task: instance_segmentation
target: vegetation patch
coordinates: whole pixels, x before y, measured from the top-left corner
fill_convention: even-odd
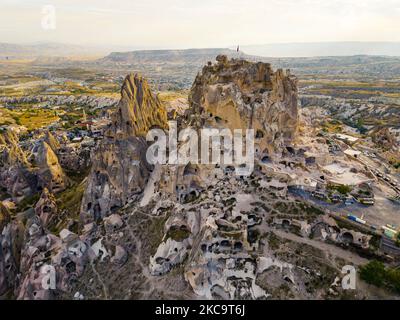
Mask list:
[[[396,292],[400,294],[400,270],[393,268],[387,268],[383,263],[379,261],[374,260],[360,268],[360,277],[365,281],[370,284]]]

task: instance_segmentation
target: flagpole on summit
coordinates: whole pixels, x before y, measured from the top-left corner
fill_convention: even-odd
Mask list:
[[[240,57],[240,47],[238,44],[237,49],[237,55],[239,59]]]

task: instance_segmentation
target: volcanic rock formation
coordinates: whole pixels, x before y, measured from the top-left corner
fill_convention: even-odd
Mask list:
[[[7,194],[17,201],[21,200],[26,196],[31,195],[36,189],[36,181],[35,177],[31,172],[31,166],[26,157],[23,151],[18,144],[19,140],[18,135],[11,130],[7,130],[0,134],[0,150],[1,154],[0,161],[0,185]]]
[[[15,284],[18,271],[20,253],[22,242],[22,225],[19,223],[11,221],[11,215],[7,208],[0,202],[0,296],[5,295],[8,291],[13,289]]]
[[[68,180],[62,169],[57,157],[53,150],[45,141],[41,141],[39,145],[36,158],[36,162],[38,166],[39,185],[42,188],[47,188],[53,192],[58,192],[64,190],[68,185]]]
[[[86,221],[102,218],[110,214],[113,210],[123,206],[130,201],[134,201],[142,192],[147,182],[151,168],[147,164],[145,158],[147,144],[144,136],[152,127],[167,128],[166,110],[155,95],[151,91],[146,80],[139,76],[131,74],[125,79],[121,92],[121,98],[116,111],[112,117],[112,123],[99,146],[92,159],[93,164],[88,180],[81,207],[82,218]]]
[[[45,135],[44,140],[51,148],[56,154],[58,153],[60,148],[60,144],[57,140],[52,134],[50,131],[47,131]]]
[[[148,130],[154,127],[167,128],[167,116],[165,107],[160,102],[156,96],[152,92],[146,80],[137,74],[131,74],[125,78],[121,92],[121,99],[118,106],[117,111],[113,116],[113,125],[111,129],[114,129],[114,133],[117,134],[121,133],[126,137],[136,136],[139,137],[147,135]]]
[[[38,202],[36,203],[35,210],[36,215],[41,219],[43,226],[47,226],[57,212],[57,207],[55,198],[53,194],[51,194],[47,188],[44,188],[40,198]]]
[[[226,56],[217,56],[217,63],[204,66],[202,72],[196,78],[189,95],[190,108],[188,113],[189,119],[194,118],[199,114],[203,115],[201,123],[209,126],[234,129],[242,129],[253,128],[255,132],[256,153],[273,153],[279,146],[293,142],[297,131],[298,125],[297,79],[291,75],[289,71],[285,72],[279,68],[275,73],[269,64],[260,62],[256,63],[236,59],[228,60]]]
[[[164,186],[175,186],[176,202],[164,227],[165,235],[156,252],[150,259],[150,272],[154,275],[166,275],[176,266],[185,262],[185,278],[196,294],[207,298],[218,297],[227,299],[244,298],[263,298],[268,296],[266,292],[256,284],[256,279],[263,270],[261,262],[254,258],[260,245],[253,229],[262,220],[252,213],[251,204],[261,200],[255,195],[240,194],[240,190],[245,187],[241,180],[232,177],[234,168],[227,165],[210,166],[190,164],[175,169],[170,165],[163,172],[154,193],[165,197],[168,189]],[[228,60],[226,56],[218,56],[216,65],[209,63],[197,77],[192,87],[189,97],[190,106],[185,115],[188,124],[198,129],[204,127],[222,129],[255,129],[255,151],[259,156],[267,154],[272,157],[274,153],[282,152],[282,148],[295,142],[298,124],[297,81],[290,73],[280,70],[273,72],[270,65],[265,63],[254,63],[243,60]],[[236,191],[234,195],[224,192],[231,188]],[[218,187],[219,183],[226,184],[223,188]],[[209,201],[198,201],[199,197]],[[228,204],[237,203],[237,207]],[[160,185],[164,187],[160,193]]]

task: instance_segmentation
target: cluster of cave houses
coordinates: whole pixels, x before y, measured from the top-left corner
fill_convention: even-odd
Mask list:
[[[261,206],[250,206],[248,211],[235,210],[235,207],[229,212],[224,209],[231,199],[228,195],[223,196],[218,192],[214,193],[212,185],[205,190],[201,182],[205,175],[214,175],[229,190],[234,191],[236,183],[241,190],[255,180],[263,187],[284,198],[291,186],[298,187],[295,175],[273,169],[269,158],[264,155],[258,162],[254,174],[248,177],[235,175],[235,167],[217,165],[208,172],[199,165],[189,164],[183,169],[183,177],[176,187],[180,209],[166,223],[166,234],[156,253],[150,260],[150,269],[153,275],[163,275],[190,257],[185,270],[185,277],[197,294],[211,298],[217,289],[220,296],[227,298],[242,298],[246,297],[257,298],[265,296],[265,292],[255,283],[257,275],[271,266],[276,266],[282,270],[282,276],[294,283],[291,265],[270,257],[254,257],[254,253],[262,253],[265,243],[260,233],[265,225],[267,210]],[[299,220],[303,215],[288,217],[274,214],[270,226],[289,230],[301,236],[346,246],[351,245],[368,250],[371,236],[352,230],[339,227],[333,218],[326,214],[318,215],[313,221]],[[287,151],[293,158],[302,155],[305,162],[304,152],[293,149]],[[201,206],[201,224],[196,213],[190,211],[197,206]],[[200,203],[194,201],[201,196],[213,200],[209,203],[203,199]],[[249,199],[243,199],[246,204],[252,203],[252,194]],[[200,242],[193,239],[202,231]],[[161,181],[160,186],[169,183]],[[317,166],[316,160],[311,166]]]
[[[20,270],[24,272],[24,276],[19,278],[17,282],[11,280],[11,286],[20,283],[16,292],[18,299],[26,299],[45,300],[53,298],[55,293],[62,291],[67,292],[74,281],[82,275],[87,264],[95,259],[102,261],[108,257],[109,261],[116,266],[122,266],[127,261],[127,252],[123,247],[118,245],[111,249],[104,246],[102,236],[90,246],[91,235],[97,230],[94,223],[85,225],[83,232],[80,236],[67,229],[62,229],[58,236],[48,232],[45,228],[45,221],[43,215],[51,216],[52,208],[48,207],[52,200],[46,197],[53,197],[45,190],[45,197],[43,196],[35,208],[35,214],[29,221],[27,226],[27,240],[22,249],[21,254]],[[11,277],[15,270],[12,254],[12,237],[15,232],[13,224],[9,224],[3,231],[0,238],[6,266],[6,278]],[[104,219],[104,225],[107,233],[116,231],[124,225],[120,216],[114,214]],[[76,292],[73,299],[84,299],[82,293]]]
[[[280,154],[270,154],[266,149],[261,152],[256,142],[255,147],[255,160],[254,171],[258,171],[273,178],[269,185],[273,189],[284,193],[288,190],[305,192],[317,200],[332,203],[343,203],[347,205],[351,205],[357,202],[367,205],[373,205],[375,201],[372,185],[374,181],[373,175],[361,165],[355,161],[353,156],[348,153],[346,147],[331,143],[326,149],[320,150],[306,146],[296,147],[289,145],[285,146]],[[200,175],[201,166],[189,163],[183,170],[183,179],[176,185],[177,201],[185,203],[197,198],[203,189],[194,177]],[[237,166],[215,164],[215,178],[227,178],[232,174],[237,172]],[[247,176],[236,175],[238,179],[247,179]],[[339,192],[340,187],[347,187]],[[222,150],[220,158],[224,156]],[[335,146],[333,151],[331,145]]]
[[[264,245],[263,240],[260,241],[260,232],[258,228],[262,223],[265,210],[253,207],[251,212],[244,213],[234,212],[228,214],[217,208],[211,208],[205,207],[208,215],[205,219],[206,232],[198,246],[203,255],[207,255],[211,258],[220,255],[227,257],[236,256],[241,257],[244,253],[257,252]],[[335,220],[327,214],[317,216],[313,221],[301,220],[291,217],[274,216],[271,226],[293,232],[300,236],[342,245],[352,245],[364,249],[368,249],[371,236],[357,231],[339,227]],[[170,219],[166,224],[167,231],[165,235],[166,240],[159,247],[157,252],[151,259],[151,268],[154,275],[161,275],[167,272],[175,265],[183,261],[190,243],[188,238],[197,228],[193,226],[190,215],[194,212],[186,214],[179,214]]]
[[[259,274],[272,267],[280,268],[282,279],[295,284],[294,266],[269,255],[264,256],[266,241],[261,235],[263,228],[263,218],[266,212],[263,208],[256,205],[247,213],[233,208],[231,213],[224,210],[224,205],[219,207],[213,202],[201,206],[201,224],[198,215],[189,207],[183,208],[167,220],[165,238],[150,261],[150,270],[153,275],[158,276],[166,274],[173,268],[186,260],[185,277],[197,295],[209,298],[217,296],[228,299],[269,297],[267,293],[255,283]],[[327,215],[320,215],[314,221],[310,222],[289,218],[274,217],[270,226],[275,228],[294,229],[290,231],[303,236],[340,245],[354,245],[367,250],[371,236],[339,227],[333,219]],[[243,195],[245,201],[250,200]]]

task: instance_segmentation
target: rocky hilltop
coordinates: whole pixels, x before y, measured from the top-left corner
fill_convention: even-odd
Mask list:
[[[284,263],[277,261],[266,262],[257,260],[252,252],[258,248],[260,244],[254,228],[260,219],[250,214],[256,204],[263,200],[257,196],[246,195],[246,182],[234,178],[232,167],[194,164],[180,165],[160,165],[150,168],[144,158],[148,146],[143,137],[151,127],[166,129],[167,123],[165,108],[151,92],[145,80],[136,75],[129,75],[124,81],[121,92],[121,100],[112,118],[112,123],[92,158],[93,167],[89,176],[81,207],[81,216],[86,223],[95,222],[106,229],[107,234],[103,239],[107,243],[118,237],[113,228],[125,239],[123,247],[128,248],[139,245],[137,251],[133,249],[127,252],[115,249],[115,254],[122,252],[116,260],[127,260],[126,255],[142,255],[139,260],[148,259],[151,286],[156,286],[158,276],[162,282],[175,281],[175,285],[185,289],[187,295],[197,294],[204,297],[243,298],[262,298],[268,295],[255,281],[268,263],[279,265]],[[230,60],[225,56],[217,56],[217,64],[205,66],[194,82],[189,97],[189,107],[184,115],[177,115],[180,130],[189,126],[240,129],[254,128],[257,132],[257,149],[269,154],[280,151],[283,146],[293,143],[296,136],[298,121],[296,78],[280,70],[274,72],[269,64],[253,63],[243,60]],[[144,211],[153,221],[160,215],[163,222],[155,234],[146,230],[154,224],[140,218]],[[184,269],[177,279],[168,273],[182,263]],[[159,294],[158,288],[154,291],[153,297]],[[132,232],[138,228],[143,230]]]
[[[282,145],[293,143],[298,125],[297,79],[290,75],[290,71],[285,72],[279,68],[275,73],[270,64],[261,62],[255,63],[244,60],[233,59],[229,60],[226,56],[219,55],[216,64],[209,63],[196,78],[190,92],[189,99],[190,106],[189,117],[201,115],[205,124],[217,127],[227,127],[231,129],[246,129],[251,128],[255,130],[256,142],[256,152],[270,154]]]
[[[84,219],[89,220],[97,219],[110,214],[112,210],[122,207],[129,201],[135,200],[142,192],[146,184],[150,172],[145,160],[147,145],[144,137],[149,129],[153,127],[167,128],[167,118],[165,108],[151,91],[146,80],[137,75],[131,74],[124,81],[121,92],[121,98],[116,111],[112,117],[112,123],[94,155],[92,161],[93,165],[88,179],[87,186],[83,199],[81,212]]]

